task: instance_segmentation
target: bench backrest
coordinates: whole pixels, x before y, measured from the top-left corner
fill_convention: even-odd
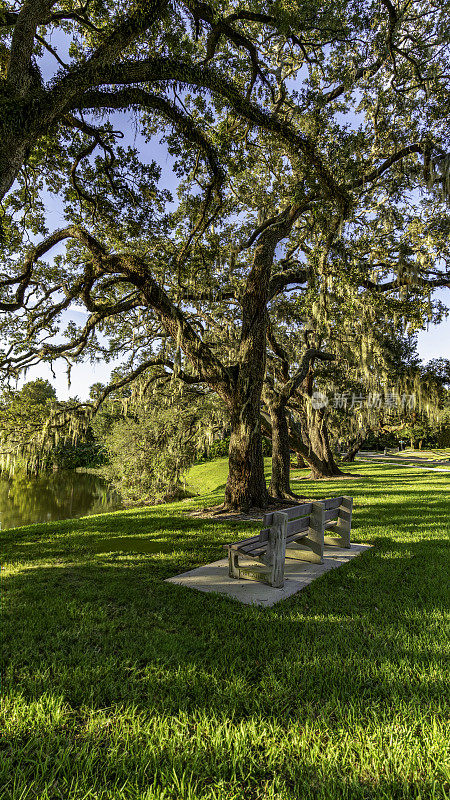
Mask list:
[[[311,516],[313,509],[313,502],[308,502],[280,510],[288,517],[286,543],[289,544],[302,534],[306,534],[311,524]],[[259,534],[234,544],[234,546],[239,548],[244,552],[254,555],[260,550],[266,548],[269,541],[269,537],[270,527],[273,523],[273,512],[264,515],[263,520],[263,527]],[[324,507],[324,520],[327,527],[339,518],[340,511],[340,507],[343,501],[343,496],[315,501]]]
[[[310,525],[310,516],[312,512],[313,505],[312,502],[290,508],[281,510],[288,518],[286,543],[289,543],[301,534],[306,533]],[[256,554],[258,551],[267,547],[269,540],[270,527],[273,523],[273,513],[265,515],[263,519],[263,528],[258,535],[244,540],[240,542],[235,543],[235,547],[239,547],[242,551],[251,554]]]
[[[288,517],[287,532],[287,542],[296,537],[300,533],[307,530],[309,526],[309,518],[312,512],[313,503],[309,502],[281,510]],[[339,515],[339,510],[343,500],[342,496],[338,497],[315,501],[321,504],[324,508],[324,517],[326,523],[337,519]],[[264,515],[263,522],[264,527],[260,534],[268,537],[269,526],[273,524],[273,513]]]
[[[308,502],[300,505],[285,509],[281,509],[282,513],[286,515],[288,519],[287,526],[287,541],[288,543],[302,532],[306,532],[310,525],[310,516],[312,512],[313,506],[312,502]],[[273,513],[264,515],[263,522],[263,528],[260,534],[260,541],[264,541],[268,540],[270,527],[273,523]]]

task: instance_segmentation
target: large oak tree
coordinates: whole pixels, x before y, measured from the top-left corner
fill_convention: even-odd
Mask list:
[[[139,314],[171,342],[178,362],[182,351],[189,365],[184,379],[208,383],[230,408],[232,428],[226,502],[232,506],[264,505],[267,499],[261,450],[260,413],[270,304],[315,272],[322,282],[335,242],[360,211],[387,190],[389,201],[399,192],[427,185],[430,192],[448,190],[447,115],[442,111],[448,57],[443,8],[424,11],[420,2],[396,6],[384,0],[379,3],[301,4],[295,14],[281,3],[249,9],[187,2],[175,8],[165,3],[137,3],[130,11],[100,3],[94,14],[57,3],[27,2],[17,11],[4,9],[1,20],[5,34],[1,166],[6,208],[1,308],[5,313],[4,333],[12,338],[3,363],[12,372],[40,358],[69,357],[102,351],[95,334]],[[138,154],[119,150],[108,112],[133,108],[139,128],[148,135],[166,131],[169,150],[178,158],[181,200],[178,216],[161,212],[164,199],[157,187],[157,175],[139,161]],[[25,248],[20,235],[31,219],[35,235],[45,227],[39,217],[40,169],[48,183],[64,194],[69,225],[44,237],[35,247]],[[70,61],[45,84],[35,61],[41,47],[49,49],[45,31],[60,25],[71,42]],[[234,309],[234,343],[223,357],[223,337],[210,337],[211,326],[198,323],[204,315],[214,316],[227,298]],[[89,315],[83,330],[70,330],[63,344],[51,342],[60,315],[74,300],[83,303]],[[313,228],[316,221],[330,220],[327,231],[314,238],[313,252],[296,259],[296,232]],[[167,355],[141,354],[130,364],[129,379],[159,359],[162,367],[171,369]],[[48,265],[41,260],[58,244],[69,241],[67,257]],[[20,312],[25,336],[14,335]],[[20,200],[27,202],[21,217]]]

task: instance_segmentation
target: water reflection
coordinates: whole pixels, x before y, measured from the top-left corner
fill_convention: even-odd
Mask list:
[[[17,476],[11,480],[0,479],[0,528],[5,529],[40,522],[45,522],[112,511],[123,507],[119,497],[101,477],[91,474],[71,472],[56,472],[49,475],[42,475],[36,478]]]

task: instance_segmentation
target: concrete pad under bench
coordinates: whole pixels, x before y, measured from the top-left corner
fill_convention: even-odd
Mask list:
[[[299,592],[323,574],[351,561],[354,557],[370,549],[372,545],[351,543],[351,549],[324,546],[324,564],[315,564],[286,558],[284,574],[285,578],[283,589],[274,588],[264,583],[254,580],[230,578],[228,572],[228,559],[222,559],[165,580],[166,582],[178,584],[204,592],[216,592],[227,596],[246,604],[268,607]],[[248,560],[249,565],[254,566],[256,562]]]

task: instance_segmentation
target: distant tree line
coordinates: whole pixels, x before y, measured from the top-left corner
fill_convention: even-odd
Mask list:
[[[71,470],[80,467],[97,467],[104,463],[106,452],[101,442],[96,438],[90,425],[73,434],[64,429],[62,433],[56,429],[52,429],[52,437],[44,434],[54,414],[62,413],[66,407],[72,405],[57,400],[56,391],[48,380],[37,379],[24,384],[20,390],[6,389],[0,397],[0,470],[7,474],[22,472],[35,475],[46,471]]]

